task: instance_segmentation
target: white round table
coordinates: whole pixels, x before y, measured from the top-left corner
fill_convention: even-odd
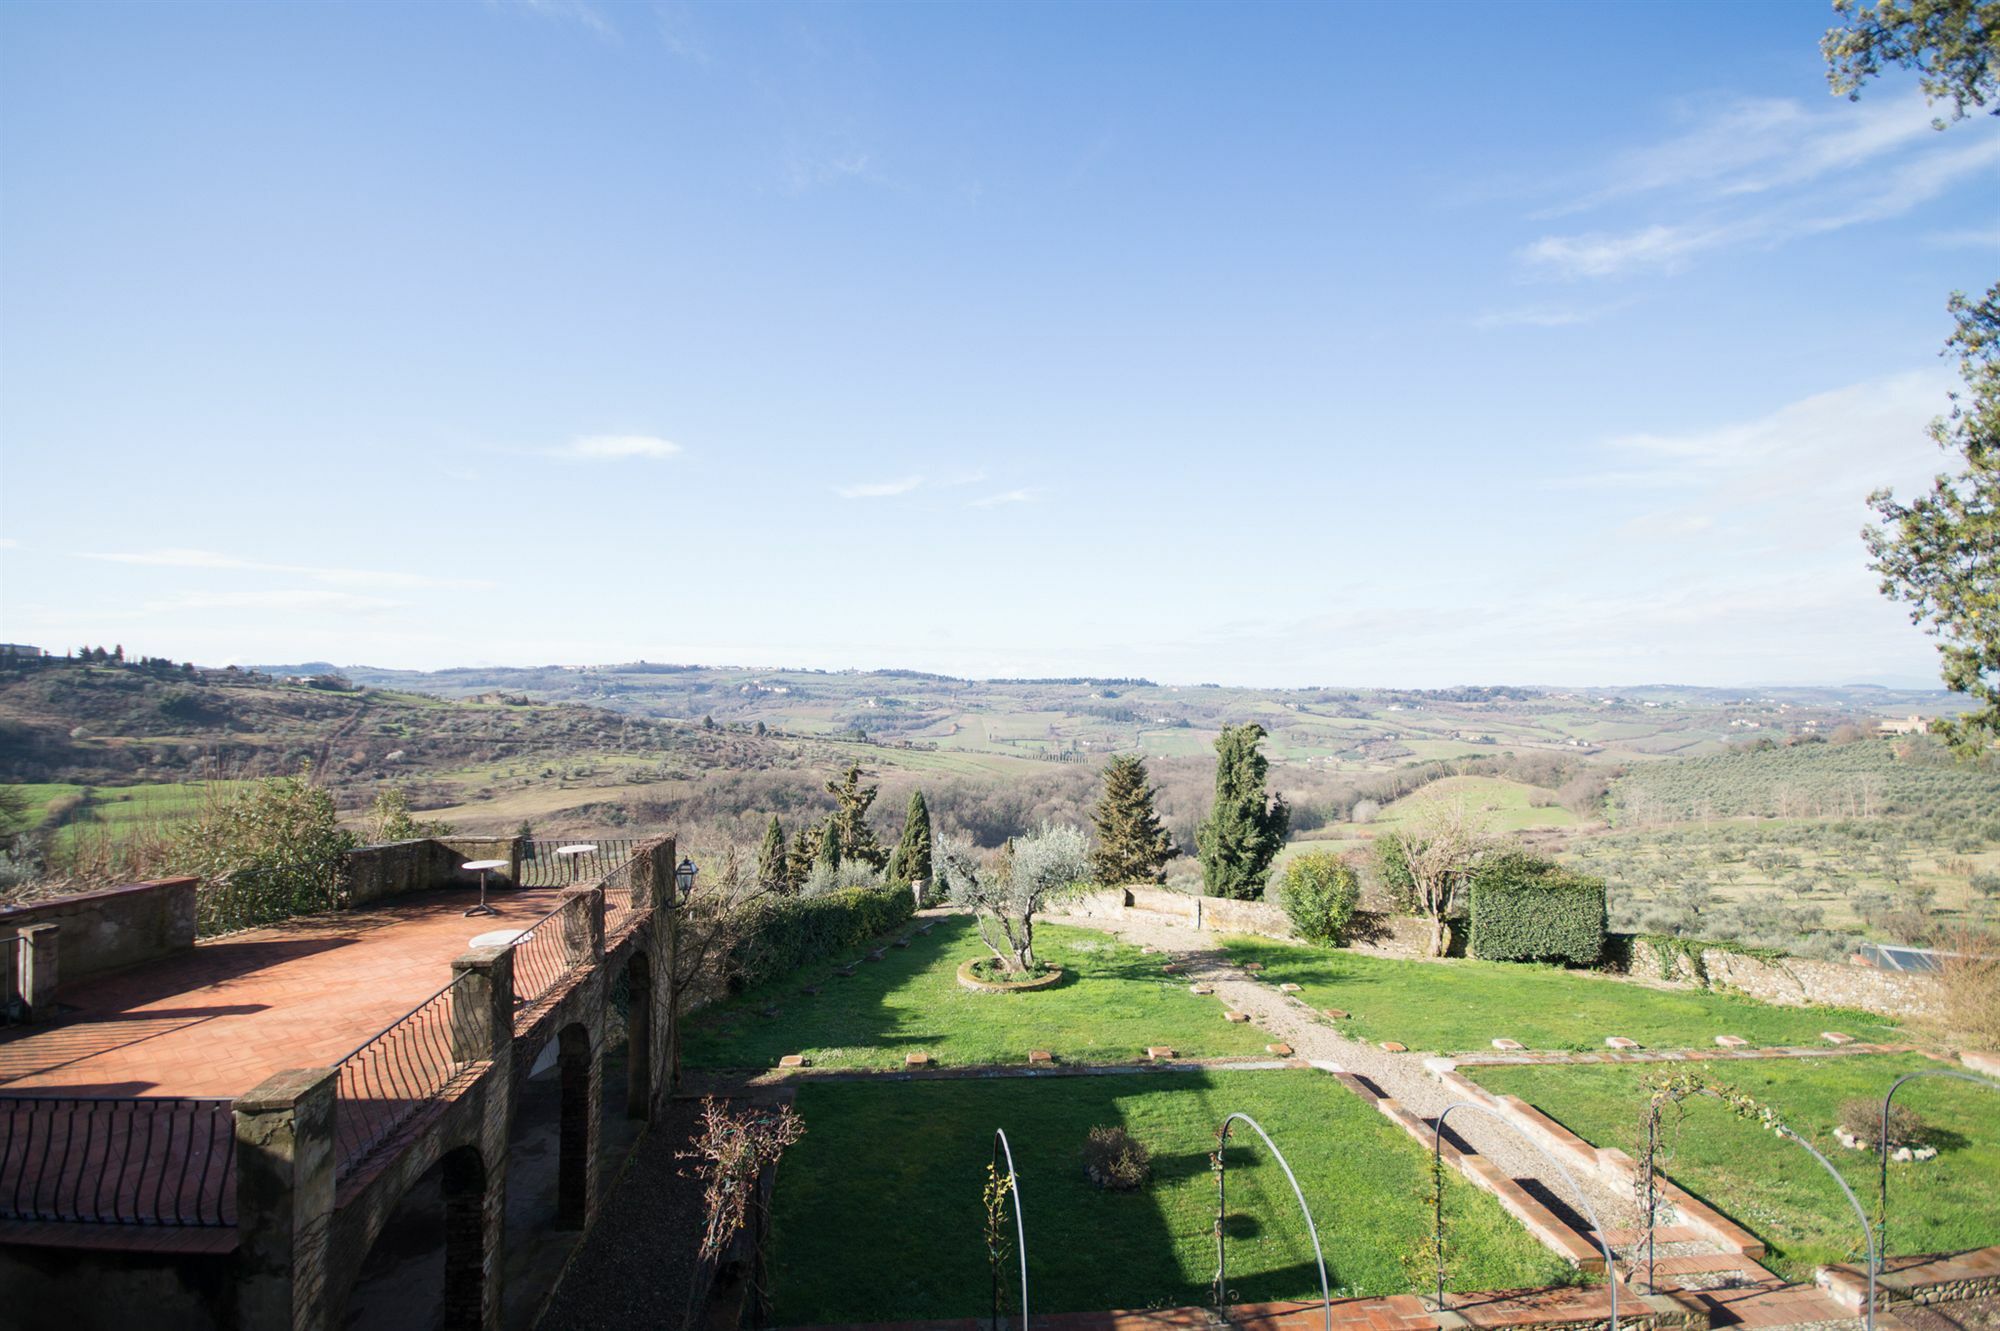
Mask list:
[[[504,929],[492,931],[475,936],[470,940],[469,946],[473,948],[503,947],[510,946],[526,939],[531,935],[532,930],[516,930]]]
[[[487,875],[490,870],[509,868],[509,860],[477,860],[463,863],[460,867],[467,871],[477,871],[480,875],[480,899],[477,905],[463,912],[468,917],[476,915],[497,915],[498,911],[487,904]]]
[[[577,857],[595,852],[600,848],[593,843],[575,843],[558,847],[554,853],[565,860],[569,866],[567,871],[570,881],[575,881]]]

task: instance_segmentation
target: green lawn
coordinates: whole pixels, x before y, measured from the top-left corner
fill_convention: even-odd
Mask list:
[[[1353,1017],[1338,1024],[1344,1032],[1369,1041],[1396,1040],[1415,1050],[1446,1052],[1490,1051],[1493,1038],[1513,1038],[1531,1049],[1598,1049],[1610,1035],[1627,1036],[1647,1048],[1711,1048],[1717,1035],[1737,1034],[1755,1045],[1823,1045],[1819,1032],[1838,1029],[1868,1042],[1895,1038],[1896,1028],[1880,1016],[1846,1009],[1780,1007],[1726,994],[1653,988],[1589,973],[1541,966],[1456,959],[1446,962],[1406,961],[1251,937],[1228,937],[1223,942],[1233,960],[1262,962],[1267,981],[1300,983],[1303,998],[1314,1007],[1348,1010]]]
[[[1663,1170],[1676,1182],[1757,1234],[1770,1248],[1766,1264],[1791,1280],[1809,1279],[1815,1265],[1849,1259],[1862,1245],[1860,1225],[1834,1181],[1802,1149],[1734,1116],[1711,1099],[1689,1101],[1687,1118],[1671,1135],[1674,1156]],[[1941,1134],[1937,1159],[1890,1165],[1890,1252],[1899,1254],[1961,1250],[2000,1242],[2000,1094],[1949,1079],[1927,1078],[1904,1086],[1894,1103],[1914,1109]],[[1853,1056],[1705,1064],[1710,1075],[1776,1109],[1788,1124],[1833,1159],[1874,1219],[1877,1156],[1840,1147],[1832,1133],[1842,1101],[1862,1096],[1877,1102],[1899,1074],[1940,1064],[1918,1056]],[[1481,1085],[1527,1100],[1594,1144],[1636,1152],[1644,1066],[1490,1067],[1473,1070]]]
[[[1531,801],[1537,797],[1553,799],[1553,793],[1524,783],[1497,777],[1459,776],[1437,781],[1384,807],[1374,822],[1379,827],[1393,827],[1426,802],[1437,799],[1463,799],[1470,809],[1483,813],[1490,826],[1497,831],[1517,831],[1531,827],[1575,826],[1582,821],[1569,809],[1553,804],[1538,807]],[[1446,756],[1421,752],[1426,746],[1416,742],[1408,745],[1423,757]],[[1467,748],[1456,743],[1447,747],[1456,752]]]
[[[1399,1258],[1428,1226],[1426,1155],[1418,1145],[1328,1075],[1310,1071],[1238,1071],[1215,1073],[1138,1072],[1050,1079],[805,1083],[796,1102],[807,1131],[779,1167],[771,1260],[777,1325],[976,1316],[990,1308],[990,1278],[982,1234],[981,1189],[996,1127],[1008,1132],[1022,1194],[1033,1313],[1206,1304],[1215,1265],[1215,1183],[1207,1158],[1222,1118],[1240,1110],[1257,1119],[1286,1153],[1318,1223],[1334,1293],[1382,1295],[1410,1288]],[[1289,1188],[1253,1132],[1237,1124],[1228,1156],[1228,1260],[1232,1297],[1240,1301],[1319,1297],[1311,1244]],[[1450,1174],[1447,1201],[1457,1290],[1538,1285],[1576,1278],[1485,1195]],[[1080,1152],[1090,1126],[1121,1124],[1152,1150],[1153,1180],[1137,1193],[1101,1192],[1083,1177]],[[1004,1277],[1018,1292],[1018,1266]]]
[[[1218,1000],[1189,993],[1186,981],[1162,972],[1163,957],[1149,956],[1095,931],[1044,925],[1036,929],[1037,955],[1069,972],[1060,986],[1016,994],[967,991],[955,975],[961,961],[988,955],[969,916],[939,917],[930,937],[915,936],[909,949],[888,949],[883,961],[862,961],[852,977],[839,976],[832,961],[760,987],[698,1016],[686,1035],[685,1056],[695,1066],[770,1067],[787,1053],[804,1053],[815,1067],[900,1067],[909,1052],[923,1051],[943,1066],[1021,1065],[1031,1049],[1049,1049],[1061,1063],[1140,1060],[1147,1045],[1167,1045],[1188,1056],[1262,1054],[1268,1036],[1250,1027],[1225,1023]],[[821,989],[815,998],[801,994],[806,985]]]

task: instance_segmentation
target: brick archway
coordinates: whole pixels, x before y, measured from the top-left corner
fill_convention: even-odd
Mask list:
[[[641,1120],[650,1119],[653,1079],[652,1056],[652,1009],[654,1000],[651,956],[643,949],[634,949],[624,971],[627,1000],[626,1024],[627,1040],[627,1080],[626,1117]]]
[[[499,1301],[497,1270],[503,1201],[477,1146],[465,1145],[447,1152],[441,1160],[445,1239],[445,1260],[442,1325],[448,1331],[475,1331],[496,1324]]]

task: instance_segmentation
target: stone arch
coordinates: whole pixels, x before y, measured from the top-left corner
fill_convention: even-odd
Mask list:
[[[626,1116],[633,1119],[650,1119],[653,1081],[652,1056],[652,1027],[653,985],[651,955],[643,948],[634,948],[624,971],[626,995],[627,1075]]]
[[[595,1209],[595,1168],[601,1096],[601,1069],[596,1044],[589,1029],[579,1021],[562,1027],[557,1038],[560,1093],[559,1145],[556,1227],[576,1230],[585,1227]]]
[[[479,1148],[465,1144],[446,1153],[440,1162],[445,1234],[445,1260],[442,1325],[448,1331],[472,1331],[497,1323],[499,1306],[498,1269],[503,1204]]]

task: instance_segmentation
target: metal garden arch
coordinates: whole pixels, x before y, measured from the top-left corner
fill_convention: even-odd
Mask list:
[[[1219,1129],[1214,1161],[1218,1184],[1218,1209],[1215,1229],[1218,1261],[1214,1290],[1215,1305],[1220,1310],[1226,1302],[1226,1259],[1224,1225],[1226,1213],[1226,1170],[1225,1155],[1231,1125],[1238,1120],[1247,1123],[1263,1141],[1281,1167],[1304,1214],[1315,1253],[1322,1290],[1325,1331],[1332,1331],[1330,1290],[1321,1245],[1313,1217],[1288,1162],[1268,1134],[1255,1119],[1245,1113],[1235,1112],[1227,1116]]]
[[[1961,1080],[1993,1090],[2000,1090],[2000,1083],[1979,1075],[1954,1069],[1923,1069],[1902,1075],[1894,1081],[1883,1099],[1880,1117],[1878,1194],[1877,1223],[1880,1235],[1881,1255],[1887,1259],[1887,1195],[1889,1152],[1888,1132],[1891,1103],[1898,1090],[1907,1082],[1922,1077],[1947,1077]]]
[[[1469,1108],[1484,1114],[1511,1129],[1553,1166],[1581,1203],[1590,1221],[1604,1259],[1606,1284],[1610,1297],[1610,1317],[1608,1331],[1617,1331],[1618,1303],[1618,1281],[1612,1250],[1590,1200],[1560,1161],[1514,1123],[1482,1104],[1470,1101],[1454,1101],[1441,1112],[1435,1122],[1433,1136],[1433,1177],[1441,1175],[1441,1149],[1442,1133],[1449,1115],[1458,1109]],[[1445,1309],[1445,1268],[1443,1252],[1443,1188],[1438,1186],[1434,1200],[1434,1230],[1439,1260],[1435,1307],[1441,1312]]]
[[[1012,1159],[1010,1146],[1004,1130],[996,1128],[993,1142],[992,1169],[997,1172],[1000,1160],[1005,1157],[1008,1186],[1013,1198],[1014,1217],[1016,1222],[1021,1286],[1021,1323],[1023,1331],[1027,1331],[1029,1324],[1028,1291],[1024,1221],[1017,1173]],[[1000,1323],[1000,1301],[997,1265],[993,1277],[993,1324],[996,1331]]]

